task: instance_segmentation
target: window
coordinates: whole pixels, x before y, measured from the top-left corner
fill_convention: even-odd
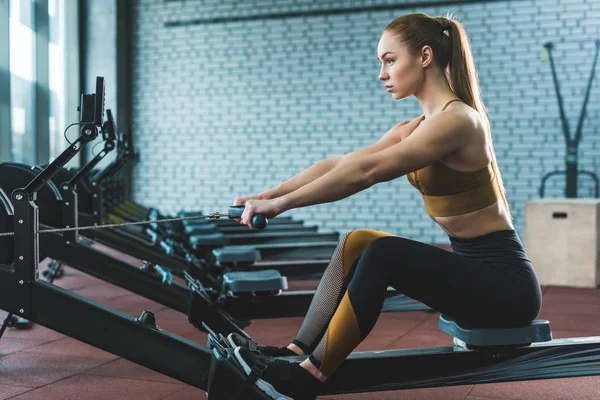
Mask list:
[[[50,156],[51,160],[55,158],[66,148],[67,144],[64,138],[63,133],[65,126],[65,75],[66,65],[64,7],[65,3],[64,0],[48,0],[49,26],[49,89],[50,101],[49,124],[50,146]]]
[[[9,33],[11,98],[10,96],[11,122],[11,157],[13,161],[28,164],[45,164],[57,157],[68,146],[63,134],[66,125],[79,120],[76,110],[79,100],[79,94],[77,1],[63,0],[47,0],[48,10],[48,32],[39,33],[34,22],[46,16],[36,19],[36,3],[38,11],[45,1],[33,0],[10,0]],[[48,115],[48,130],[36,125],[36,115]],[[49,96],[48,101],[36,102],[36,96]],[[68,166],[77,166],[79,158],[75,157]],[[36,77],[36,70],[43,74],[48,73],[47,77]],[[40,104],[44,112],[36,111],[36,104]],[[35,147],[43,145],[46,151],[40,151]],[[76,133],[69,131],[70,137],[76,136]],[[46,106],[49,114],[44,114]],[[51,160],[38,158],[47,158],[48,153]],[[47,49],[38,47],[47,45]]]
[[[31,0],[10,0],[10,7],[9,27],[10,45],[11,115],[11,131],[12,143],[11,156],[13,161],[31,164],[36,162],[35,143],[34,94],[36,78],[35,73],[35,59],[34,44],[35,46],[34,5]]]

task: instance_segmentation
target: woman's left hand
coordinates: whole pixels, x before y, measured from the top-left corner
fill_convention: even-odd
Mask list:
[[[240,223],[248,226],[253,229],[255,229],[252,223],[252,217],[256,214],[260,214],[264,215],[268,219],[273,218],[285,211],[281,204],[281,200],[278,198],[274,199],[264,200],[254,200],[254,199],[246,201],[245,205],[245,209],[240,219]]]

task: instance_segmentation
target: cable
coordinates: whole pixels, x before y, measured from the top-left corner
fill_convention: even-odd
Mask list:
[[[67,136],[67,130],[71,127],[75,125],[84,125],[81,123],[74,123],[68,126],[67,126],[63,134],[65,139],[69,144],[71,146],[74,144],[70,141],[69,140]]]
[[[98,155],[94,152],[96,148],[99,144],[103,144],[104,142],[102,141],[100,141],[94,145],[91,151],[91,152],[94,158],[95,157]]]

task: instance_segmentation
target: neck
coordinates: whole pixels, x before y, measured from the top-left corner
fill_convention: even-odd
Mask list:
[[[459,97],[455,94],[451,89],[447,79],[441,70],[440,72],[432,70],[426,70],[424,82],[419,91],[414,94],[421,104],[426,119],[439,113],[448,102]]]

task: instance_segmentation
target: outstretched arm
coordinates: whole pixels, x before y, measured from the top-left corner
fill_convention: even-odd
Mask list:
[[[375,153],[353,159],[336,167],[318,179],[280,198],[277,205],[279,213],[290,209],[340,200],[368,188],[377,183],[391,180],[424,167],[463,147],[473,138],[477,131],[478,120],[465,116],[457,116],[453,113],[441,113],[421,123],[415,131],[406,139]]]
[[[339,166],[354,160],[382,150],[400,141],[400,127],[408,123],[410,121],[405,121],[398,124],[391,129],[375,143],[369,146],[360,149],[342,156],[324,159],[314,164],[310,167],[284,182],[260,194],[257,198],[265,200],[277,198],[293,192],[306,185],[318,179]]]

